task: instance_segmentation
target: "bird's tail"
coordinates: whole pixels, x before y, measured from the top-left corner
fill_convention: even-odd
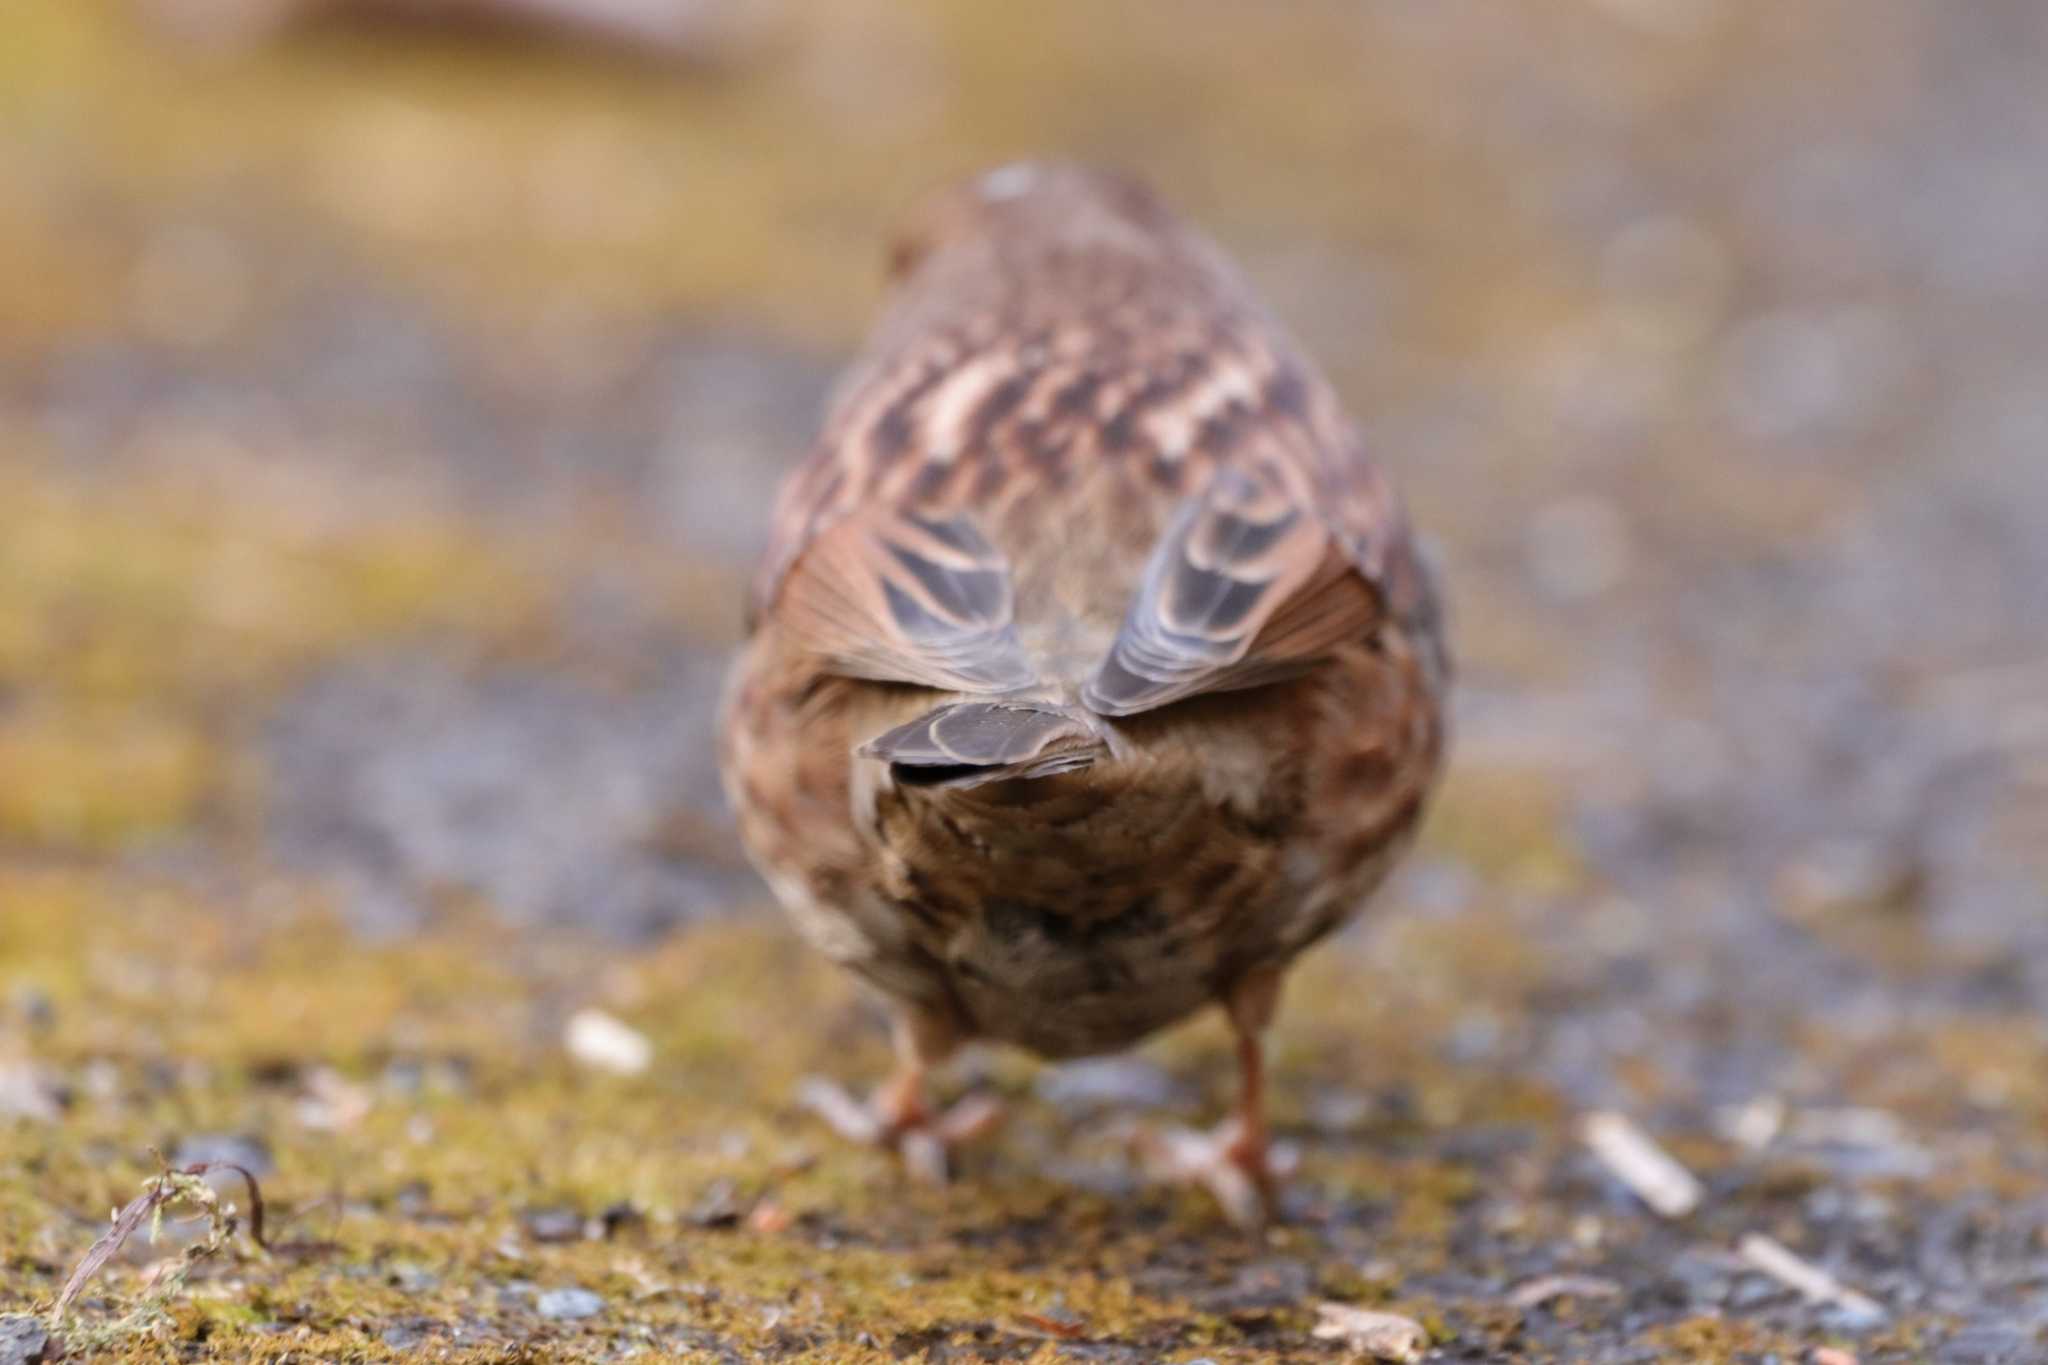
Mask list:
[[[936,708],[861,745],[858,753],[888,763],[894,780],[903,786],[972,787],[995,781],[1042,778],[1087,767],[1108,752],[1104,739],[1084,717],[1048,703],[1001,701],[949,703]]]

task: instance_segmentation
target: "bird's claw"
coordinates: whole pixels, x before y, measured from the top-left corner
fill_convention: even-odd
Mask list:
[[[848,1141],[896,1150],[912,1177],[931,1184],[944,1184],[948,1176],[948,1151],[988,1133],[1003,1117],[1003,1105],[990,1095],[970,1095],[934,1114],[919,1104],[892,1102],[888,1087],[868,1102],[859,1101],[834,1081],[811,1076],[799,1084],[797,1100]]]
[[[1249,1135],[1242,1119],[1232,1118],[1207,1133],[1180,1127],[1133,1126],[1127,1133],[1129,1145],[1147,1174],[1154,1180],[1181,1185],[1198,1185],[1212,1193],[1230,1223],[1245,1229],[1258,1229],[1272,1220],[1277,1211],[1279,1185],[1298,1166],[1298,1153],[1289,1145],[1270,1145]]]

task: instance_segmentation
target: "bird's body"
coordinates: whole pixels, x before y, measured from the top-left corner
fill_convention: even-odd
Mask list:
[[[783,487],[748,643],[727,693],[725,772],[747,846],[808,938],[894,999],[926,1055],[959,1038],[988,1037],[1060,1057],[1118,1049],[1199,1009],[1271,983],[1295,954],[1356,912],[1411,835],[1440,763],[1445,666],[1433,594],[1399,507],[1324,383],[1255,304],[1220,254],[1130,181],[1067,167],[1009,167],[931,200],[898,246],[894,303],[833,402],[818,449]]]

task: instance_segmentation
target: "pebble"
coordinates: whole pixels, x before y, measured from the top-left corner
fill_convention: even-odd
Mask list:
[[[652,1063],[654,1046],[643,1034],[609,1014],[595,1009],[584,1009],[571,1016],[565,1029],[565,1045],[573,1058],[587,1067],[620,1075],[635,1075],[645,1072]]]
[[[1183,1088],[1165,1071],[1153,1063],[1130,1057],[1112,1057],[1067,1063],[1047,1068],[1038,1078],[1035,1088],[1040,1098],[1066,1111],[1129,1106],[1148,1109],[1167,1108],[1186,1098]]]
[[[538,1243],[563,1243],[583,1240],[586,1222],[580,1213],[566,1208],[528,1209],[521,1214],[521,1223],[528,1237]]]
[[[582,1320],[595,1316],[604,1311],[606,1302],[598,1295],[581,1287],[544,1291],[536,1297],[536,1308],[540,1316],[552,1320]]]
[[[34,1318],[23,1316],[0,1317],[0,1365],[41,1365],[54,1357],[50,1352],[50,1340],[46,1329]]]

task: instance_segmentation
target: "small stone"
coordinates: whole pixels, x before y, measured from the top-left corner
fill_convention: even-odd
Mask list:
[[[37,1319],[24,1316],[0,1317],[0,1365],[41,1365],[54,1357],[50,1350],[50,1341],[47,1330]]]
[[[576,1211],[564,1208],[527,1209],[519,1215],[521,1223],[528,1237],[537,1242],[547,1244],[575,1242],[584,1239],[585,1221],[582,1215]]]
[[[1133,1057],[1109,1057],[1066,1063],[1044,1069],[1034,1086],[1040,1098],[1067,1111],[1129,1107],[1151,1109],[1166,1108],[1187,1097],[1171,1076],[1155,1064]]]
[[[595,1009],[583,1009],[570,1017],[565,1032],[565,1044],[572,1057],[585,1066],[619,1075],[635,1075],[645,1072],[652,1063],[654,1046],[643,1034],[609,1014]]]
[[[552,1320],[576,1321],[590,1318],[604,1311],[606,1302],[598,1295],[581,1287],[544,1291],[537,1296],[536,1309],[542,1317]]]

